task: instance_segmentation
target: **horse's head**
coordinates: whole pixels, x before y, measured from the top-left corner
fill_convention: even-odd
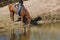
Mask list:
[[[37,21],[43,20],[42,19],[42,18],[38,16],[39,17],[37,17],[33,20],[32,18],[30,23],[34,25],[38,25]]]

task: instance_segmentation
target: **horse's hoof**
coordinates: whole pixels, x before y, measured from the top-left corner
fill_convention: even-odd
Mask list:
[[[24,25],[26,26],[30,26],[30,24],[26,24],[28,25]]]
[[[14,21],[10,21],[10,23],[14,23]]]
[[[19,22],[20,20],[19,19],[14,22]]]

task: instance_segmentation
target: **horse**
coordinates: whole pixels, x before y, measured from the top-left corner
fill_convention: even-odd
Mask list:
[[[20,17],[21,19],[21,25],[23,22],[24,16],[27,20],[26,21],[28,22],[25,22],[29,25],[30,25],[30,21],[31,21],[29,12],[28,11],[24,6],[24,4],[20,11],[19,13],[20,13],[19,19]],[[18,6],[14,7],[13,5],[15,4],[9,4],[9,8],[11,21],[15,22],[14,21],[14,14],[18,14],[17,13]],[[17,4],[16,3],[16,5],[17,5]],[[15,10],[15,8],[16,8],[16,9]]]

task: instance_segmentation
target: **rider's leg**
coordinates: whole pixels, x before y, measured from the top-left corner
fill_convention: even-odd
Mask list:
[[[21,9],[22,7],[20,3],[19,2],[17,13],[18,16],[20,16]],[[19,17],[16,22],[20,21],[22,19]]]
[[[20,3],[19,2],[17,13],[18,16],[20,16],[20,12],[22,7]]]
[[[19,3],[19,8],[18,6],[17,14],[19,17],[17,21],[15,22],[21,21],[20,15],[21,11],[21,10],[23,6]]]

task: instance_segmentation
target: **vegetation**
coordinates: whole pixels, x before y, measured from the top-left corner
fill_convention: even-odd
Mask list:
[[[18,2],[20,0],[0,0],[0,7],[2,7],[8,5],[10,1],[14,2]],[[28,0],[23,0],[26,1]]]

